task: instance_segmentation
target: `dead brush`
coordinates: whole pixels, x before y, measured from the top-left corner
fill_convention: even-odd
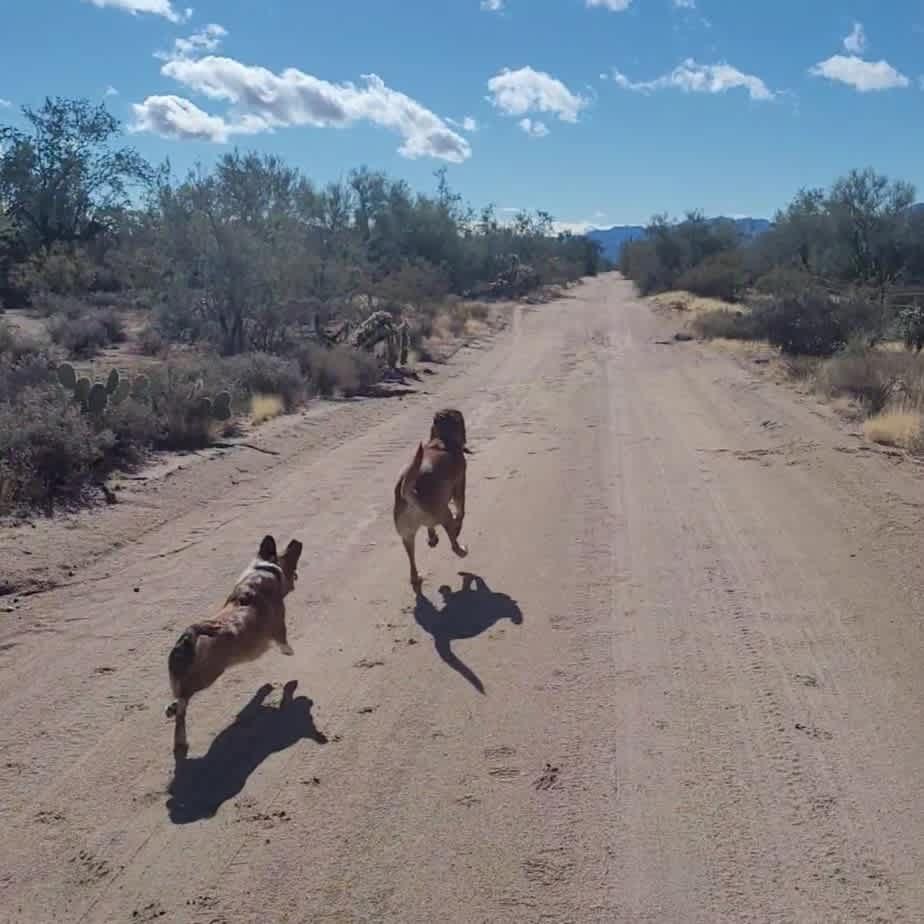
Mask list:
[[[822,391],[831,397],[848,396],[858,400],[869,415],[879,414],[901,394],[907,394],[908,388],[903,368],[906,357],[900,355],[872,349],[861,352],[846,352],[822,364],[818,374],[818,384]]]
[[[871,416],[864,422],[863,429],[865,438],[877,444],[905,449],[911,451],[920,451],[924,445],[924,434],[922,434],[922,416],[920,411],[904,407],[895,407]]]

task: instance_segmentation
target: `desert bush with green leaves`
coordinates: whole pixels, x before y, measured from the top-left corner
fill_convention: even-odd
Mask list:
[[[407,318],[418,342],[435,331],[462,336],[487,309],[465,305],[464,294],[492,286],[515,263],[519,288],[573,280],[603,268],[599,247],[582,237],[554,233],[551,215],[521,213],[508,223],[499,221],[492,207],[476,213],[450,188],[445,170],[438,172],[430,192],[415,192],[404,182],[361,166],[339,182],[319,185],[277,157],[236,151],[222,155],[212,167],[174,176],[167,164],[154,168],[124,141],[120,125],[104,105],[59,97],[23,110],[16,124],[0,125],[0,306],[27,311],[46,332],[47,344],[0,324],[0,512],[76,501],[115,468],[135,465],[152,449],[196,449],[214,442],[238,415],[248,414],[256,399],[289,413],[311,396],[350,396],[368,393],[383,376],[376,357],[341,344],[329,349],[317,335],[332,321],[360,322],[377,309]],[[102,370],[102,351],[135,369]]]

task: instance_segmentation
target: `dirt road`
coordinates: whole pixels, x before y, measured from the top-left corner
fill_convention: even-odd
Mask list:
[[[29,598],[0,622],[0,919],[18,922],[454,922],[883,922],[924,920],[924,613],[921,533],[924,499],[920,469],[868,451],[818,406],[695,344],[663,345],[665,325],[613,278],[587,283],[562,302],[519,310],[510,329],[486,348],[465,351],[415,395],[274,422],[278,458],[241,451],[201,466],[182,490],[135,495],[75,536],[97,555],[106,541],[123,543],[89,567],[71,567],[66,585]],[[288,602],[293,659],[275,654],[225,677],[190,708],[191,758],[174,777],[165,674],[165,654],[182,626],[218,603],[267,530],[305,542],[299,586]],[[466,562],[453,559],[445,543],[421,553],[425,597],[415,605],[390,515],[392,483],[438,406],[463,408],[471,441]],[[4,556],[15,556],[19,540],[5,537]]]

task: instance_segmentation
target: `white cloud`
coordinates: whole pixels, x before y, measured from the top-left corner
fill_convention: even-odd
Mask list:
[[[529,136],[535,138],[545,137],[549,134],[549,130],[543,121],[533,120],[527,117],[520,120],[518,124],[521,129]]]
[[[673,0],[673,7],[677,9],[687,9],[692,10],[697,8],[696,0]]]
[[[585,0],[587,8],[600,7],[616,12],[622,12],[626,10],[631,6],[632,0]]]
[[[119,95],[119,90],[112,85],[109,85],[104,92],[105,97],[113,97]]]
[[[151,132],[166,138],[178,140],[193,140],[223,143],[227,141],[232,133],[244,133],[243,126],[232,126],[219,116],[212,116],[202,110],[190,101],[174,95],[148,96],[141,104],[133,104],[134,121],[129,130],[137,132]]]
[[[665,89],[678,89],[686,93],[698,93],[721,94],[733,89],[746,89],[752,100],[763,101],[773,100],[776,95],[760,78],[745,73],[725,63],[710,65],[699,65],[692,59],[688,59],[667,74],[650,81],[634,82],[614,68],[612,79],[621,88],[638,92],[647,93]]]
[[[223,38],[227,36],[227,30],[219,24],[210,23],[201,30],[185,38],[179,38],[175,40],[173,54],[160,53],[156,56],[167,60],[172,57],[194,57],[209,52],[217,50],[220,46]]]
[[[489,99],[494,106],[504,114],[510,116],[524,116],[531,112],[553,113],[562,121],[576,123],[579,114],[588,104],[588,100],[572,92],[560,81],[541,71],[537,71],[530,67],[524,67],[515,71],[506,68],[488,81],[488,87],[491,92]]]
[[[160,72],[204,97],[231,104],[226,116],[210,115],[188,100],[174,95],[148,97],[143,103],[134,105],[136,130],[156,132],[170,138],[224,141],[234,134],[254,134],[288,126],[345,127],[364,120],[396,132],[404,140],[398,151],[407,158],[432,157],[459,164],[471,157],[471,145],[436,114],[404,94],[389,88],[376,74],[364,75],[361,87],[350,83],[334,84],[290,67],[278,74],[263,67],[250,66],[224,56],[191,57],[181,53],[164,62]]]
[[[100,8],[110,7],[123,10],[134,14],[144,13],[161,16],[174,23],[180,23],[186,21],[193,11],[189,9],[179,13],[173,6],[171,0],[89,0],[87,1]]]
[[[501,12],[504,8],[504,0],[481,0],[480,7],[482,11],[491,12]]]
[[[0,97],[0,108],[11,108],[13,104],[11,101]]]
[[[871,62],[854,55],[835,55],[811,68],[809,74],[845,84],[862,93],[909,87],[910,80],[885,61]]]
[[[465,132],[474,133],[479,130],[479,125],[476,119],[471,116],[465,116],[461,122],[450,118],[446,118],[446,123]]]
[[[845,50],[852,55],[857,55],[861,54],[866,50],[868,43],[867,37],[863,26],[860,22],[855,22],[851,33],[843,39],[843,43]]]

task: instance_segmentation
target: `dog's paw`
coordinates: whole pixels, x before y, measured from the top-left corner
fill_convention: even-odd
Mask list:
[[[171,718],[175,717],[177,710],[177,702],[172,702],[165,707],[165,714],[166,718]]]
[[[293,656],[295,653],[293,649],[288,643],[284,645],[280,645],[279,649],[282,654],[288,656]]]
[[[438,545],[439,541],[439,536],[435,530],[429,530],[428,533],[428,543],[429,547],[434,548]]]
[[[453,550],[458,557],[463,558],[467,557],[468,553],[467,547],[462,544],[458,543]]]

